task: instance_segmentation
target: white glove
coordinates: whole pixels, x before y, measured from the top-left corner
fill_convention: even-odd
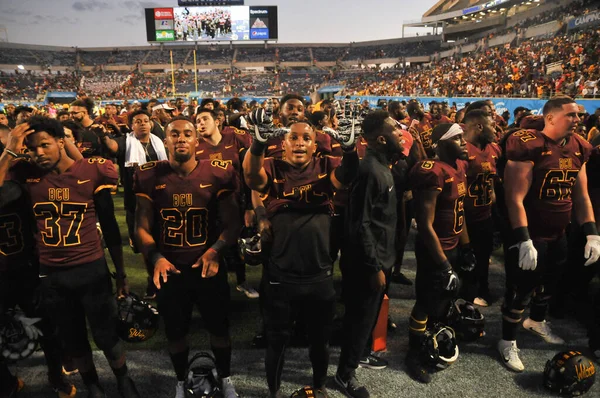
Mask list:
[[[518,248],[519,252],[519,267],[524,270],[535,270],[537,266],[537,251],[535,248],[531,239],[519,242],[518,244],[511,246],[511,248]]]
[[[590,265],[598,261],[600,257],[600,235],[589,235],[586,237],[587,241],[584,250],[584,257],[588,260],[583,264],[586,266]]]

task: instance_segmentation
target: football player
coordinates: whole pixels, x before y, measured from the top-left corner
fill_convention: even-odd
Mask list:
[[[56,332],[56,327],[49,317],[42,313],[44,309],[35,303],[36,297],[39,293],[39,274],[38,259],[36,255],[33,226],[34,222],[31,212],[31,204],[27,195],[22,186],[12,181],[6,181],[0,189],[0,235],[1,239],[0,248],[0,317],[9,309],[17,305],[29,318],[42,317],[42,321],[36,324],[43,334],[39,341],[45,356],[48,369],[48,379],[50,384],[59,397],[74,397],[76,393],[75,387],[68,382],[62,374],[61,359],[61,345]],[[0,396],[12,396],[11,393],[19,390],[23,385],[22,381],[11,376],[2,356],[0,356]],[[71,145],[70,156],[78,159],[82,157],[75,146]],[[16,136],[29,128],[28,124],[21,124],[16,127]],[[27,161],[25,157],[19,157],[13,161]]]
[[[227,398],[237,397],[230,377],[231,345],[229,330],[229,288],[226,268],[221,265],[223,251],[234,243],[239,235],[238,179],[231,160],[196,160],[195,153],[197,138],[195,126],[188,118],[176,117],[165,126],[168,161],[152,162],[143,165],[134,177],[134,188],[137,196],[136,219],[136,231],[140,249],[149,262],[154,265],[154,282],[158,290],[158,309],[164,321],[169,353],[177,377],[176,398],[185,398],[184,384],[188,364],[189,346],[186,338],[190,327],[193,305],[198,307],[209,331],[211,348],[215,357],[217,370],[222,383],[223,394]],[[160,227],[160,236],[155,240],[152,233],[156,225]]]
[[[506,245],[509,249],[505,259],[506,276],[507,280],[505,299],[502,309],[503,317],[502,337],[497,346],[505,365],[513,371],[520,372],[524,370],[516,341],[517,329],[526,306],[531,300],[530,315],[523,323],[524,328],[538,335],[551,344],[563,344],[564,340],[552,332],[546,320],[547,306],[567,262],[567,242],[565,236],[565,229],[571,220],[571,212],[574,206],[574,217],[586,238],[584,253],[587,265],[594,263],[600,257],[600,242],[588,193],[586,165],[592,147],[574,133],[579,120],[577,103],[569,97],[555,97],[547,102],[543,109],[545,125],[543,131],[521,130],[510,135],[506,141],[506,164],[504,172],[504,183],[506,206],[512,232]]]
[[[360,164],[358,176],[351,186],[349,197],[344,242],[345,249],[340,260],[340,268],[342,272],[342,295],[345,306],[344,325],[345,335],[335,380],[345,394],[352,397],[368,397],[369,393],[357,380],[355,372],[360,363],[375,368],[382,368],[386,366],[379,358],[369,355],[365,362],[363,353],[366,349],[370,350],[369,342],[383,299],[386,282],[396,257],[395,244],[397,198],[391,167],[403,154],[402,143],[404,139],[398,124],[386,111],[376,111],[367,115],[362,124],[363,137],[368,143],[365,156]]]
[[[279,120],[278,126],[283,127],[287,126],[291,122],[295,122],[306,119],[305,114],[305,101],[303,97],[297,94],[288,94],[281,98],[279,109],[277,116],[278,122]],[[265,157],[271,157],[279,159],[283,159],[284,149],[283,141],[282,137],[274,137],[269,139],[268,138]]]
[[[435,152],[432,147],[431,139],[432,127],[430,123],[430,119],[425,113],[421,104],[416,101],[410,101],[407,106],[407,112],[411,120],[409,131],[413,136],[419,136],[422,145],[428,157],[435,157]]]
[[[436,159],[421,161],[414,166],[409,177],[415,201],[418,233],[415,245],[415,253],[417,264],[416,287],[416,301],[412,310],[409,322],[409,350],[406,357],[406,363],[411,377],[423,383],[429,383],[431,378],[425,362],[422,349],[428,322],[444,321],[449,308],[451,299],[455,296],[459,286],[459,281],[456,271],[469,271],[474,264],[462,261],[462,257],[468,258],[468,236],[464,227],[464,200],[467,193],[465,161],[468,155],[462,129],[458,124],[439,124],[431,133],[431,147],[437,155]]]
[[[358,158],[353,143],[349,143],[342,159],[327,157],[317,158],[313,156],[316,149],[314,128],[308,123],[299,119],[303,106],[301,98],[285,96],[282,100],[282,115],[288,123],[292,116],[295,120],[283,138],[284,159],[264,158],[268,143],[255,139],[243,165],[246,182],[250,188],[268,196],[266,203],[268,216],[272,229],[271,234],[270,251],[263,274],[264,282],[264,307],[263,312],[267,333],[266,369],[269,392],[271,397],[281,396],[279,392],[284,361],[285,350],[290,338],[294,313],[299,313],[308,326],[309,353],[313,369],[313,388],[325,391],[329,358],[328,342],[331,332],[334,306],[333,266],[330,254],[330,202],[334,186],[338,188],[352,181],[358,169]]]
[[[196,126],[198,135],[198,143],[195,149],[195,155],[197,159],[216,159],[230,161],[239,179],[242,172],[241,167],[242,161],[251,143],[251,136],[245,131],[226,125],[221,132],[219,128],[219,122],[215,112],[209,109],[199,109],[195,117]],[[227,250],[226,258],[228,266],[235,269],[237,280],[236,289],[250,298],[259,298],[258,292],[246,282],[246,268],[239,255],[239,250],[237,242]],[[251,209],[250,191],[246,189],[241,189],[242,196],[238,199],[239,203],[247,204]],[[253,220],[253,210],[246,210],[245,220]]]
[[[82,159],[75,161],[67,156],[65,148],[64,130],[58,121],[43,117],[34,117],[28,121],[28,128],[13,131],[5,152],[0,159],[0,184],[9,179],[24,183],[28,189],[37,226],[36,244],[39,252],[40,262],[39,272],[44,304],[58,325],[60,337],[64,340],[66,354],[73,359],[88,389],[90,397],[104,397],[104,392],[100,385],[87,336],[86,319],[89,324],[96,344],[104,353],[117,379],[119,393],[124,397],[140,397],[128,373],[123,347],[116,332],[117,315],[115,298],[112,293],[110,276],[96,227],[98,219],[106,236],[119,235],[114,225],[107,221],[114,217],[110,188],[116,185],[117,173],[111,161],[100,158]],[[129,291],[120,250],[120,256],[111,252],[116,270],[117,290],[120,295]],[[16,153],[25,142],[32,162],[17,162],[7,174],[11,153]]]
[[[494,180],[496,176],[496,162],[501,152],[500,148],[495,142],[495,131],[492,116],[481,110],[474,110],[467,113],[463,121],[465,132],[464,137],[467,144],[468,155],[467,168],[467,194],[465,198],[465,211],[470,241],[476,257],[476,267],[474,271],[474,278],[463,280],[463,298],[482,306],[487,306],[491,301],[488,283],[489,262],[493,246],[493,239],[494,225],[492,219],[492,204],[494,200]]]

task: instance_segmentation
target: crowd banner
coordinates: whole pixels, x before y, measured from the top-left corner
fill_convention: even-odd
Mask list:
[[[581,28],[588,27],[595,25],[600,24],[600,10],[598,10],[593,12],[570,19],[567,26],[569,30],[577,29]]]
[[[514,110],[518,107],[524,107],[531,110],[532,114],[542,114],[542,110],[546,100],[534,98],[527,99],[525,98],[489,98],[467,97],[405,97],[383,96],[351,96],[351,99],[363,101],[367,100],[371,108],[376,108],[379,99],[406,101],[413,99],[419,100],[427,111],[431,101],[442,102],[446,102],[451,106],[455,103],[458,110],[464,108],[467,102],[471,103],[477,101],[491,99],[495,106],[496,111],[499,115],[508,110],[512,119],[514,114]],[[583,105],[588,113],[593,114],[600,106],[600,99],[576,99],[577,103]],[[340,100],[346,98],[343,96],[336,96],[335,98]]]

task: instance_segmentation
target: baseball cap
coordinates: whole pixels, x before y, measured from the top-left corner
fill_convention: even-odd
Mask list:
[[[159,104],[154,106],[152,109],[152,111],[156,111],[161,109],[168,110],[172,110],[176,109],[172,107],[165,103],[161,104]]]

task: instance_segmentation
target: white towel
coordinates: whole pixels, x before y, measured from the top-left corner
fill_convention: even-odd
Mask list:
[[[143,145],[135,136],[133,132],[127,134],[126,141],[125,167],[131,167],[135,165],[142,165],[147,163],[146,156],[146,152]],[[149,144],[153,147],[159,160],[167,160],[167,155],[163,142],[156,136],[154,134],[150,134],[150,140]]]

